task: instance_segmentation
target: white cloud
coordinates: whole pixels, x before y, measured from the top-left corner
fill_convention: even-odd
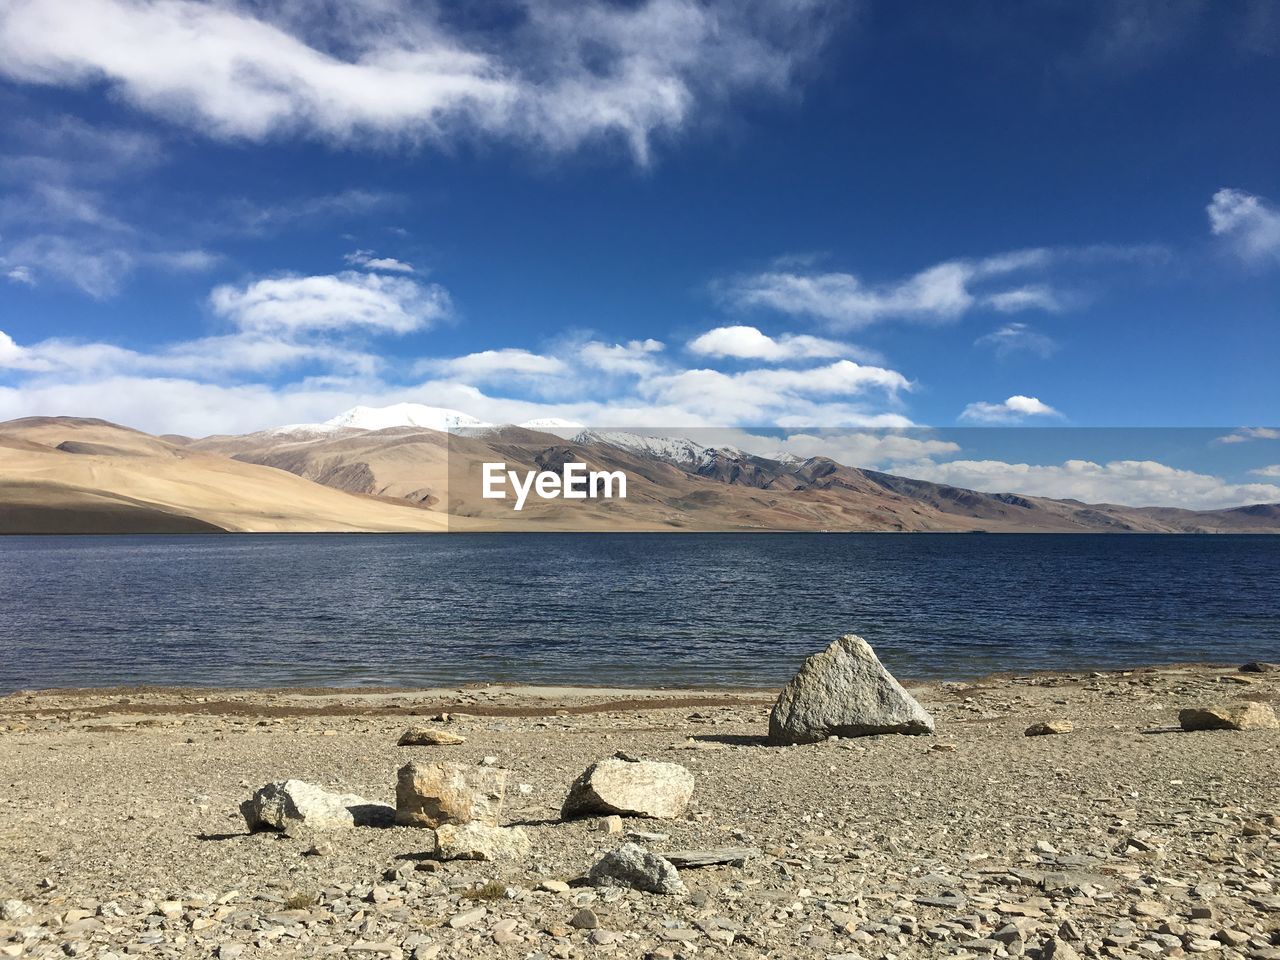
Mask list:
[[[145,262],[164,267],[177,272],[204,272],[212,269],[220,263],[222,259],[220,255],[201,249],[188,249],[186,250],[160,251],[141,255],[140,259]]]
[[[13,282],[32,287],[36,286],[36,280],[30,268],[25,265],[19,265],[11,268],[6,271],[6,278]]]
[[[857,328],[891,318],[937,323],[952,321],[975,308],[983,305],[1005,312],[1033,309],[1059,310],[1059,301],[1049,288],[1020,286],[996,290],[977,289],[985,282],[1028,270],[1041,269],[1054,257],[1049,250],[1034,249],[1003,254],[979,260],[955,260],[937,264],[900,281],[876,285],[868,284],[850,272],[801,273],[790,270],[771,271],[737,279],[721,288],[730,304],[742,308],[763,307],[791,315],[812,317],[838,328]]]
[[[1064,295],[1045,285],[1039,284],[1020,287],[989,294],[984,302],[1000,313],[1014,313],[1036,309],[1048,312],[1059,312],[1065,309]]]
[[[1078,302],[1080,294],[1042,281],[1029,282],[1029,275],[1104,263],[1154,261],[1167,259],[1167,251],[1156,246],[1092,246],[1071,248],[1030,248],[977,259],[956,259],[936,264],[903,279],[874,284],[848,272],[817,272],[797,267],[793,261],[780,264],[776,269],[731,279],[716,286],[727,304],[741,309],[764,308],[789,315],[814,318],[836,329],[854,329],[891,319],[934,324],[953,322],[974,310],[987,309],[1006,314],[1035,310],[1059,313]]]
[[[227,222],[222,227],[230,232],[269,235],[287,227],[325,219],[358,217],[395,208],[404,200],[398,194],[354,188],[335,193],[306,196],[282,202],[263,204],[241,198],[231,203],[224,216]]]
[[[1262,483],[1234,484],[1215,476],[1180,469],[1152,461],[1121,460],[1102,464],[1085,460],[1069,460],[1060,465],[1037,465],[989,460],[957,460],[941,463],[924,460],[892,464],[889,473],[993,493],[1011,492],[1024,495],[1077,500],[1087,503],[1109,503],[1133,506],[1177,506],[1189,509],[1218,509],[1255,503],[1280,501],[1280,486]]]
[[[482,39],[451,32],[431,5],[386,1],[326,9],[275,1],[209,3],[196,0],[12,0],[0,9],[0,71],[19,82],[80,87],[103,83],[135,106],[218,137],[255,140],[294,132],[348,144],[370,136],[447,142],[467,132],[520,137],[563,150],[604,134],[622,136],[639,162],[647,161],[653,136],[682,128],[700,103],[721,101],[744,90],[787,91],[797,66],[808,59],[829,30],[836,9],[818,0],[710,0],[658,0],[622,5],[593,0],[566,8],[547,0],[526,0],[497,43],[498,24]]]
[[[337,330],[357,328],[394,333],[404,333],[422,329],[450,314],[449,294],[439,285],[419,283],[408,278],[347,271],[335,275],[289,276],[256,280],[243,286],[225,285],[214,288],[209,297],[213,311],[249,331],[292,333],[310,330]]]
[[[80,237],[52,234],[34,234],[0,248],[0,268],[20,270],[33,279],[45,275],[74,286],[95,299],[105,299],[117,294],[125,277],[135,269],[139,259],[129,245],[118,245],[111,239],[99,237]]]
[[[686,345],[691,352],[705,356],[783,362],[796,360],[841,357],[865,358],[865,353],[852,345],[808,335],[785,333],[775,338],[765,334],[754,326],[734,325],[715,328],[700,335]]]
[[[650,338],[643,340],[633,340],[623,344],[609,344],[598,341],[590,341],[579,347],[578,356],[583,364],[608,374],[642,376],[656,373],[662,366],[655,356],[665,350],[665,345],[660,341]]]
[[[349,264],[369,270],[404,273],[414,273],[415,269],[412,265],[394,258],[376,257],[372,251],[361,249],[345,255],[344,260]]]
[[[0,334],[0,368],[17,386],[0,389],[3,416],[61,413],[97,416],[149,430],[189,433],[242,432],[285,423],[321,421],[350,406],[421,402],[461,409],[487,421],[516,422],[548,418],[613,425],[718,426],[737,423],[887,427],[910,427],[910,419],[893,409],[896,393],[910,385],[900,373],[846,360],[809,370],[761,369],[728,374],[713,370],[683,370],[661,363],[659,341],[564,343],[556,355],[511,348],[491,350],[418,364],[422,382],[395,382],[399,371],[389,360],[353,348],[347,341],[364,328],[335,340],[338,331],[296,326],[250,327],[232,334],[177,343],[142,353],[105,343],[83,343],[53,339],[23,347]],[[276,383],[243,382],[261,374],[274,374],[301,367],[304,375]],[[521,383],[557,400],[526,399],[517,388]],[[500,396],[479,388],[485,381],[494,384]]]
[[[867,468],[879,468],[896,461],[943,456],[958,453],[962,447],[955,442],[925,437],[917,437],[895,432],[856,432],[841,434],[824,434],[799,433],[788,435],[782,442],[774,441],[774,448],[801,457],[827,457],[845,465]]]
[[[1236,254],[1247,262],[1255,263],[1268,260],[1280,260],[1280,211],[1257,196],[1237,189],[1224,188],[1217,191],[1206,208],[1212,233],[1228,242]]]
[[[1254,469],[1250,471],[1251,474],[1270,478],[1280,478],[1280,464],[1274,464]]]
[[[1046,358],[1058,350],[1058,343],[1050,337],[1037,331],[1026,323],[1012,322],[998,328],[976,340],[974,345],[992,347],[997,357],[1003,358],[1019,352],[1025,352]]]
[[[1013,423],[1034,416],[1061,417],[1060,412],[1036,398],[1015,394],[1002,403],[976,402],[968,404],[960,415],[960,419],[984,423]]]
[[[1280,429],[1262,427],[1240,428],[1234,433],[1217,437],[1215,443],[1232,444],[1248,442],[1255,440],[1275,440],[1280,439]]]
[[[240,333],[196,339],[163,346],[151,352],[140,352],[105,343],[52,338],[22,347],[0,331],[0,368],[38,374],[82,378],[133,374],[180,375],[207,378],[236,374],[272,372],[310,362],[347,374],[371,374],[381,367],[382,361],[374,355],[324,340],[300,341],[253,333]]]
[[[422,366],[454,378],[483,382],[495,378],[505,379],[513,375],[530,377],[547,376],[563,374],[569,369],[567,364],[557,357],[538,354],[519,348],[506,348],[494,350],[486,350],[442,361],[429,361]]]
[[[10,279],[30,284],[49,279],[69,284],[100,300],[115,295],[129,275],[138,268],[188,272],[210,269],[220,258],[206,250],[186,248],[186,244],[169,244],[153,231],[139,231],[113,210],[123,205],[119,198],[133,196],[133,188],[120,186],[125,179],[147,174],[162,154],[152,137],[126,130],[93,126],[73,118],[52,116],[43,124],[19,119],[6,128],[6,150],[0,154],[0,224],[6,239],[0,246],[0,268]]]
[[[710,369],[687,370],[648,378],[639,385],[640,393],[659,403],[690,410],[709,423],[759,425],[888,426],[909,425],[908,419],[896,414],[883,415],[848,403],[843,399],[876,391],[892,401],[900,390],[910,389],[910,382],[897,371],[842,360],[825,366],[807,369],[758,369],[729,374]]]

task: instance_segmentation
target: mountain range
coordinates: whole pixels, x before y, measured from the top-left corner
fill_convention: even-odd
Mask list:
[[[1210,511],[1097,504],[1005,493],[985,493],[843,465],[827,457],[758,456],[730,447],[707,447],[688,439],[590,430],[569,421],[535,421],[519,425],[490,425],[458,411],[412,404],[383,408],[357,407],[324,423],[291,425],[245,435],[205,437],[155,436],[97,419],[44,416],[0,423],[0,533],[246,532],[406,532],[520,530],[776,531],[1280,533],[1280,503]],[[593,470],[623,470],[628,476],[627,499],[531,500],[518,515],[507,502],[480,498],[479,464],[498,461],[519,470],[558,470],[566,461],[584,462]]]

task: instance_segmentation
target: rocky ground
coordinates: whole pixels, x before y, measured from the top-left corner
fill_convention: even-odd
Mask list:
[[[1058,956],[1280,958],[1280,730],[1180,732],[1178,709],[1243,699],[1274,703],[1280,698],[1280,675],[1198,667],[1081,675],[1042,675],[910,688],[936,719],[936,736],[887,735],[790,747],[765,745],[772,693],[555,691],[504,688],[379,693],[136,691],[18,693],[0,703],[0,957],[83,956],[449,958]],[[397,769],[409,760],[447,759],[509,770],[504,822],[523,826],[532,843],[528,856],[509,863],[431,861],[422,829],[361,827],[322,835],[247,833],[238,805],[266,782],[291,778],[393,804]],[[571,783],[590,763],[618,752],[687,766],[697,780],[692,805],[679,820],[626,819],[618,835],[593,818],[562,823],[559,810]],[[651,851],[748,846],[760,852],[740,864],[681,869],[686,893],[669,896],[575,885],[598,859],[630,836]],[[467,739],[462,745],[402,747],[396,741],[409,723],[440,726]],[[1066,735],[1024,736],[1034,722],[1070,720]]]

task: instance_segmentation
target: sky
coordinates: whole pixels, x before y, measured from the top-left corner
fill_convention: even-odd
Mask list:
[[[1026,467],[1054,470],[1059,493],[1090,492],[1070,462],[1091,463],[1129,491],[1158,467],[1214,481],[1182,502],[1213,506],[1280,498],[1280,376],[1280,124],[1280,6],[1269,0],[1029,0],[1025,3],[859,0],[493,0],[482,5],[368,0],[329,5],[298,0],[0,0],[0,420],[33,415],[98,416],[145,430],[198,436],[325,420],[357,404],[421,403],[458,409],[484,420],[814,429],[929,428],[977,438],[988,426],[1208,428],[1209,441],[1152,461],[1139,452],[1035,449],[1036,463],[1000,459],[985,443],[881,455],[867,465],[908,464],[933,479],[1028,483]]]

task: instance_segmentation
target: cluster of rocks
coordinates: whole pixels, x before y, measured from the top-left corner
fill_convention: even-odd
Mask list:
[[[437,860],[503,861],[520,859],[530,854],[531,840],[520,826],[501,826],[508,772],[494,766],[475,766],[446,761],[427,763],[411,761],[398,770],[395,807],[379,804],[355,795],[334,793],[297,779],[268,783],[242,804],[241,811],[250,832],[269,830],[288,833],[336,831],[365,826],[425,828],[429,841],[425,854]],[[688,807],[694,791],[693,773],[679,764],[639,760],[624,754],[593,763],[574,781],[562,806],[561,818],[604,817],[610,832],[621,832],[621,816],[666,819],[679,818]],[[655,893],[677,893],[684,889],[674,865],[663,857],[627,842],[595,864],[585,878],[594,885],[615,885]],[[720,862],[712,851],[703,857]],[[696,853],[687,862],[698,861]]]

